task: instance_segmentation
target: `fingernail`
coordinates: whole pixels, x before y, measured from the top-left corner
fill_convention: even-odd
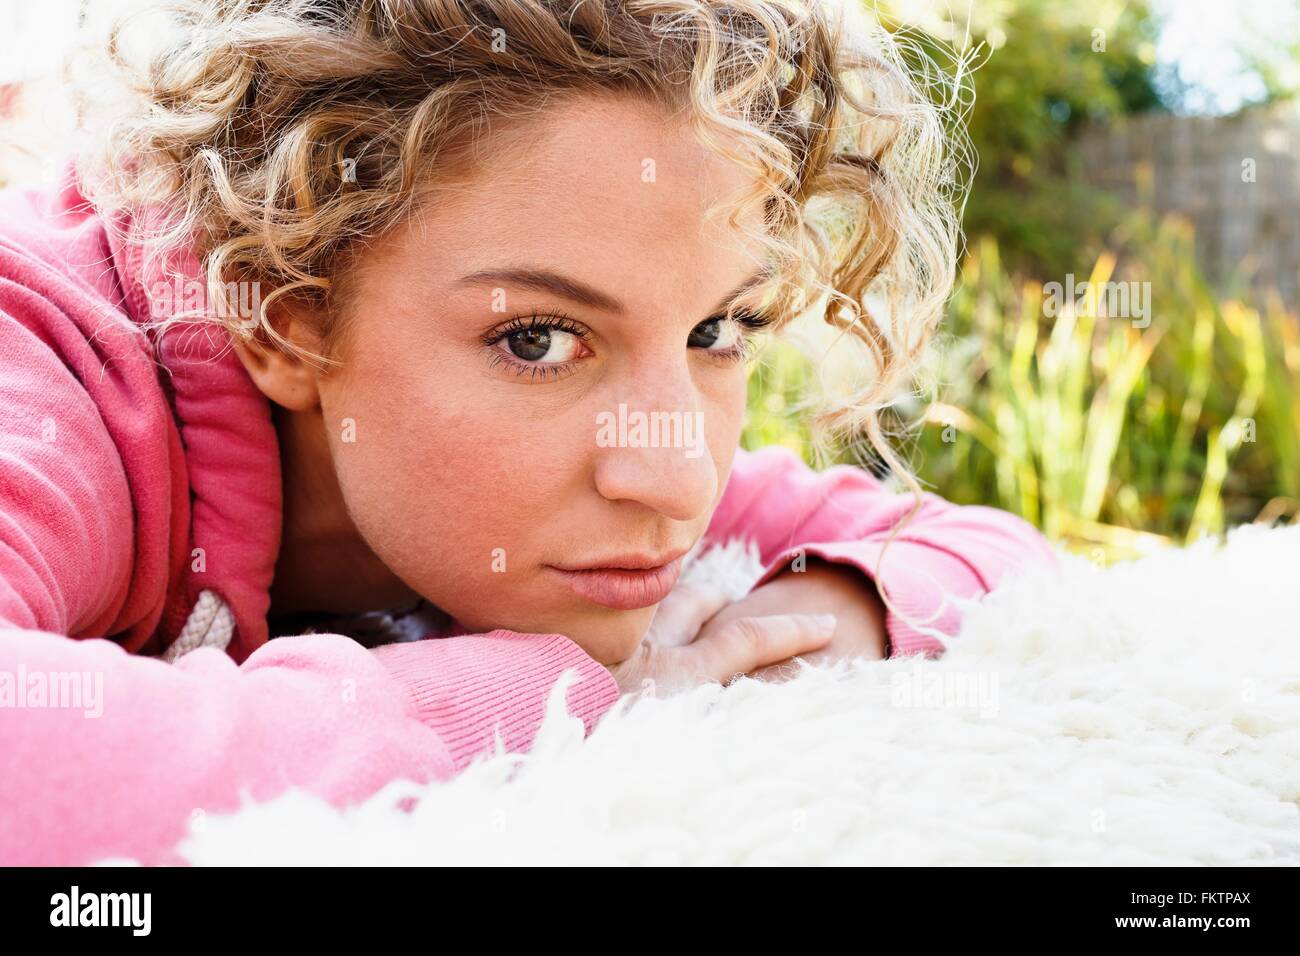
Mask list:
[[[837,624],[837,619],[835,615],[829,614],[816,615],[815,620],[819,628],[824,631],[833,631]]]

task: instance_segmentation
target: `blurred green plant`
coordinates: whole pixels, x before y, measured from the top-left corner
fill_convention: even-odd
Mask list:
[[[781,445],[799,453],[812,463],[811,433],[805,420],[799,412],[797,404],[807,393],[810,367],[808,362],[800,352],[781,339],[774,339],[767,343],[761,362],[755,365],[748,382],[748,403],[746,421],[741,440],[742,446],[751,451],[770,445]]]
[[[1045,308],[1044,284],[1006,268],[996,242],[986,237],[973,248],[950,306],[944,337],[936,345],[919,394],[900,401],[893,430],[911,428],[914,438],[901,448],[925,486],[957,503],[990,504],[1017,513],[1076,551],[1111,558],[1132,556],[1255,520],[1270,522],[1297,512],[1300,488],[1300,322],[1273,297],[1264,302],[1215,294],[1193,261],[1191,229],[1177,218],[1156,223],[1136,217],[1076,283],[1149,283],[1148,319],[1106,314],[1107,297],[1082,296],[1058,310]],[[811,461],[806,431],[783,411],[794,406],[806,381],[807,364],[787,348],[751,378],[750,425],[743,438],[747,447],[774,442],[798,448]]]
[[[926,87],[946,96],[948,84],[929,80],[937,70],[952,78],[973,67],[973,72],[961,79],[973,92],[966,123],[971,143],[979,159],[964,217],[965,232],[975,240],[989,234],[998,237],[1003,259],[1014,268],[1045,275],[1055,275],[1101,253],[1106,236],[1123,220],[1126,211],[1116,199],[1087,185],[1070,142],[1081,130],[1125,115],[1168,108],[1159,92],[1155,67],[1159,23],[1147,0],[1117,0],[1099,4],[1077,4],[1053,0],[1017,0],[976,6],[882,1],[874,7],[880,20],[902,43],[910,65]]]

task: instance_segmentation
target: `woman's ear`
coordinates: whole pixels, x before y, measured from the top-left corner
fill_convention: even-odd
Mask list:
[[[318,406],[320,401],[318,379],[322,372],[320,366],[282,347],[259,328],[247,337],[232,336],[234,348],[242,363],[259,390],[270,400],[292,411],[306,411]],[[319,354],[321,343],[304,305],[288,301],[287,295],[274,302],[268,316],[278,334],[299,347]]]

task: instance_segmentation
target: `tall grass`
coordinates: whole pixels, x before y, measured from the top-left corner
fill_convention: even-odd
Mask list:
[[[1295,515],[1300,494],[1300,337],[1296,317],[1271,296],[1218,296],[1195,265],[1190,229],[1175,219],[1154,223],[1138,220],[1074,282],[1150,284],[1148,316],[1106,314],[1107,298],[1085,296],[1052,314],[1045,307],[1044,280],[1009,274],[992,239],[978,242],[969,256],[919,395],[899,403],[900,425],[911,427],[910,459],[923,482],[954,502],[992,504],[1026,517],[1054,539],[1097,557],[1123,557],[1221,532],[1236,523]],[[774,440],[807,450],[806,434],[776,414],[797,396],[805,372],[786,350],[757,374],[751,385],[751,427],[745,434],[748,445]]]

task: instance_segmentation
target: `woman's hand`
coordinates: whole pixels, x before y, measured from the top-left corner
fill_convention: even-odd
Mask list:
[[[855,567],[810,558],[804,571],[786,570],[742,599],[719,610],[699,633],[698,641],[739,619],[781,614],[832,614],[837,621],[833,637],[825,647],[799,655],[811,664],[861,657],[873,660],[883,659],[886,649],[885,608],[871,580]],[[747,675],[768,680],[780,680],[798,673],[793,662],[781,662],[756,669]]]
[[[836,629],[835,617],[827,614],[796,614],[769,610],[757,615],[733,614],[724,622],[717,622],[718,612],[728,603],[725,595],[681,585],[658,607],[649,632],[630,659],[608,667],[623,693],[645,689],[671,693],[709,681],[729,682],[732,678],[826,647]]]
[[[831,614],[835,620],[832,639],[820,647],[791,652],[785,659],[766,661],[744,671],[749,676],[778,681],[798,673],[790,658],[796,654],[813,664],[858,657],[882,659],[886,650],[885,608],[871,581],[856,568],[811,558],[803,571],[787,570],[734,603],[718,590],[705,593],[688,585],[679,585],[660,606],[643,645],[656,645],[667,648],[688,646],[697,641],[711,638],[740,621],[769,621],[778,616]]]
[[[871,582],[858,569],[813,558],[803,572],[787,570],[737,602],[731,602],[719,591],[705,592],[684,583],[673,590],[658,609],[647,636],[632,659],[610,667],[624,692],[638,689],[647,680],[670,691],[709,680],[727,681],[740,673],[774,682],[797,674],[792,658],[797,655],[814,664],[856,657],[882,659],[886,650],[885,608]],[[701,657],[677,656],[695,649]]]

